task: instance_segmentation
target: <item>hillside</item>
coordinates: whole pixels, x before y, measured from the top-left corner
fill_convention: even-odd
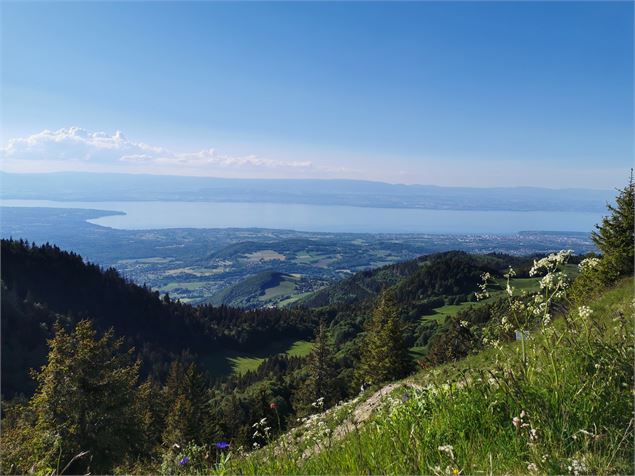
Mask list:
[[[361,272],[298,300],[295,304],[310,307],[317,307],[333,305],[359,305],[374,298],[382,289],[394,287],[396,293],[402,303],[421,302],[430,297],[453,296],[458,300],[465,299],[477,289],[476,284],[483,272],[489,272],[499,276],[510,266],[514,266],[526,274],[531,261],[527,258],[514,257],[502,254],[474,255],[458,251],[452,251],[423,256],[416,259]]]
[[[519,342],[511,342],[499,349],[491,348],[457,362],[422,371],[404,380],[361,395],[324,412],[317,412],[298,427],[263,449],[242,457],[229,459],[216,473],[266,474],[382,474],[389,468],[396,474],[533,474],[633,474],[632,366],[633,356],[633,278],[628,278],[587,303],[589,311],[583,315],[573,311],[536,333],[527,349],[529,362],[523,374]]]
[[[290,274],[269,270],[257,274],[248,278],[213,295],[208,301],[211,305],[225,305],[250,309],[269,306],[283,305],[296,300],[299,296],[309,293],[315,284],[315,280],[309,280],[298,274]]]
[[[185,352],[216,376],[231,374],[235,358],[243,354],[251,354],[255,343],[264,339],[273,344],[311,338],[315,325],[310,314],[272,309],[247,311],[226,307],[201,306],[197,307],[172,301],[158,293],[125,280],[113,269],[103,269],[96,265],[84,262],[80,256],[49,245],[38,247],[20,241],[2,240],[2,356],[2,390],[5,397],[17,393],[31,393],[34,383],[29,377],[29,368],[38,368],[44,363],[46,355],[46,340],[50,338],[54,323],[59,319],[68,329],[84,318],[92,319],[97,329],[103,331],[111,327],[138,351],[144,363],[145,372],[160,376],[165,375],[169,363]]]

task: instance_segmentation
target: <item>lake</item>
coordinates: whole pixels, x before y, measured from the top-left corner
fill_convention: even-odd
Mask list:
[[[38,200],[2,200],[1,205],[19,207],[78,208],[122,211],[126,215],[113,215],[90,220],[93,224],[120,229],[199,228],[263,228],[318,232],[403,233],[482,234],[506,234],[521,231],[567,231],[590,232],[602,217],[602,213],[591,212],[507,211],[473,211],[388,208],[372,208],[344,206],[270,203],[150,201],[130,202],[65,202]]]

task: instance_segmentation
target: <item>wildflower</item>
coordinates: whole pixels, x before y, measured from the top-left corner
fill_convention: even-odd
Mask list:
[[[455,475],[455,476],[460,474],[460,472],[458,468],[454,467],[452,470],[452,474]]]
[[[571,463],[568,467],[569,472],[577,476],[581,473],[583,473],[587,472],[587,467],[584,460],[583,459],[581,460],[573,459],[572,458]]]
[[[515,288],[513,287],[508,283],[507,283],[506,287],[506,291],[507,293],[510,297],[513,296]]]
[[[527,467],[527,470],[531,472],[537,472],[538,470],[538,469],[537,465],[533,463],[529,463]]]
[[[585,272],[585,271],[594,269],[599,265],[600,261],[600,259],[591,257],[593,258],[587,258],[581,261],[578,266],[580,272]]]
[[[178,464],[182,466],[187,464],[190,460],[191,459],[187,456],[186,456],[180,460]]]
[[[491,279],[491,277],[490,273],[486,272],[481,275],[482,280],[482,284],[478,284],[479,289],[480,287],[481,292],[476,292],[475,295],[477,300],[480,300],[485,299],[490,297],[490,296],[487,290],[488,284]]]
[[[223,441],[215,443],[216,448],[221,449],[225,449],[229,447],[230,445],[229,443],[225,441]]]
[[[323,408],[324,404],[324,397],[321,397],[311,404],[314,408]]]
[[[453,446],[451,445],[442,445],[438,447],[438,449],[439,451],[447,453],[452,459],[454,459],[453,448]]]
[[[252,446],[253,446],[254,449],[258,449],[260,448],[260,444],[258,442],[254,442]]]
[[[514,417],[512,420],[513,425],[514,425],[517,429],[520,428],[521,423],[521,419],[518,417]]]
[[[587,306],[581,306],[579,307],[578,308],[578,313],[581,318],[585,320],[589,318],[593,312],[593,310]]]
[[[537,429],[533,428],[531,428],[529,433],[529,437],[530,441],[534,442],[538,440],[538,433]]]

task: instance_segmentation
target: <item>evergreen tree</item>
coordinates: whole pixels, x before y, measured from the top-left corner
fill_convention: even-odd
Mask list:
[[[171,365],[165,392],[166,400],[169,406],[165,424],[165,429],[162,436],[164,444],[171,446],[175,444],[182,445],[189,442],[203,443],[205,435],[205,430],[209,421],[206,402],[207,386],[204,378],[194,363],[190,364],[183,373],[183,363],[176,362]]]
[[[135,411],[135,394],[140,362],[131,363],[131,352],[121,352],[122,339],[115,339],[112,329],[98,339],[90,321],[80,321],[72,333],[67,333],[58,323],[55,328],[55,336],[49,343],[48,362],[36,376],[38,387],[29,405],[35,422],[31,444],[33,461],[44,471],[53,468],[58,473],[66,468],[66,472],[77,474],[90,471],[97,474],[110,472],[114,466],[136,451],[139,444],[139,420]]]
[[[620,275],[632,274],[634,269],[634,243],[635,209],[634,205],[635,191],[635,184],[633,180],[633,170],[631,174],[628,185],[620,191],[616,199],[616,206],[608,205],[610,216],[603,218],[601,224],[596,225],[597,231],[593,232],[592,239],[603,254],[609,266]]]
[[[140,420],[140,424],[141,440],[143,444],[141,454],[150,456],[154,454],[161,444],[161,440],[163,427],[166,416],[167,407],[165,401],[162,397],[161,387],[149,377],[139,388],[137,394],[137,410]]]
[[[336,364],[332,348],[329,342],[327,328],[324,320],[321,320],[317,330],[314,345],[308,359],[307,367],[309,376],[303,388],[303,392],[301,398],[303,404],[307,407],[321,399],[323,409],[327,408],[337,402],[340,396],[337,380]]]
[[[362,341],[360,365],[357,370],[358,380],[362,383],[380,384],[385,382],[403,377],[409,373],[412,368],[412,362],[403,335],[403,326],[399,318],[397,306],[393,295],[388,290],[381,293],[370,320],[366,323],[366,331]]]

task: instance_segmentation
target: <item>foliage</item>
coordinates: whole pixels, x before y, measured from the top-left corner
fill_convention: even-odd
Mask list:
[[[365,334],[362,343],[360,364],[357,369],[359,382],[366,383],[379,384],[406,376],[412,370],[412,364],[403,337],[403,326],[398,316],[397,306],[394,296],[385,290],[379,297],[378,302],[367,325]]]
[[[206,405],[206,396],[207,385],[203,377],[198,370],[195,363],[185,366],[181,361],[175,361],[171,366],[164,393],[164,400],[170,404],[165,421],[165,427],[162,437],[164,446],[170,447],[175,444],[182,444],[189,442],[202,443],[205,439],[206,433],[209,428],[209,420]]]
[[[605,266],[605,272],[612,270],[618,275],[633,275],[635,257],[634,252],[635,204],[635,184],[633,180],[633,174],[632,169],[629,182],[623,189],[619,190],[615,206],[607,205],[610,215],[603,218],[601,224],[597,225],[592,235],[593,240],[604,256],[609,266]]]
[[[89,321],[80,321],[72,333],[68,333],[58,324],[55,330],[55,336],[49,343],[48,363],[36,375],[38,386],[35,394],[23,411],[20,423],[8,433],[15,431],[25,446],[23,453],[14,454],[10,450],[4,457],[20,471],[25,472],[32,468],[37,472],[59,472],[81,473],[89,471],[105,473],[111,469],[113,464],[138,451],[139,433],[139,423],[134,408],[139,363],[131,363],[131,352],[121,352],[122,340],[114,338],[113,331],[107,331],[100,339]]]

